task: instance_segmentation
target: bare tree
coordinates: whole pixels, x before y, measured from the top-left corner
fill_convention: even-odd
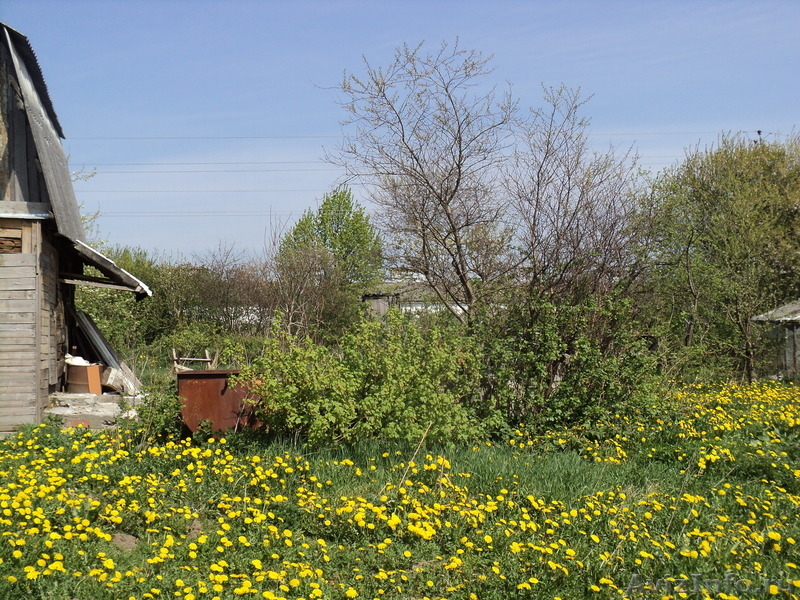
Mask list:
[[[220,242],[216,248],[202,256],[195,257],[199,266],[194,268],[193,278],[198,309],[203,316],[229,332],[240,334],[260,334],[267,330],[271,321],[273,311],[270,284],[261,260],[251,257],[231,243]]]
[[[486,86],[491,61],[479,53],[443,43],[436,52],[425,54],[421,46],[398,48],[392,63],[386,68],[375,67],[365,60],[365,75],[346,75],[340,87],[348,114],[344,143],[331,159],[347,168],[348,174],[364,182],[380,212],[377,221],[387,236],[387,254],[398,270],[423,277],[437,296],[462,321],[468,320],[470,309],[510,285],[529,284],[529,293],[578,299],[630,283],[639,271],[631,221],[637,209],[638,172],[635,155],[614,150],[594,152],[587,138],[589,121],[580,114],[586,101],[578,89],[544,88],[545,106],[520,116],[509,92],[496,99],[495,89]]]
[[[378,220],[387,237],[387,254],[396,270],[424,278],[436,295],[462,322],[468,319],[470,309],[503,283],[514,262],[509,256],[510,231],[500,193],[498,170],[511,141],[510,125],[516,108],[508,92],[497,99],[494,88],[486,89],[485,78],[491,73],[490,60],[474,50],[463,50],[456,44],[442,43],[436,52],[425,53],[422,46],[397,48],[393,62],[387,68],[374,67],[364,58],[365,73],[360,76],[346,74],[341,84],[342,106],[348,113],[344,144],[329,158],[365,184],[380,212]]]
[[[618,153],[612,148],[605,152],[592,151],[587,140],[588,120],[579,114],[587,99],[581,97],[580,90],[561,88],[545,88],[545,108],[531,110],[529,117],[518,122],[516,147],[505,173],[506,188],[519,220],[519,241],[526,257],[524,273],[532,292],[577,298],[592,294],[607,293],[614,286],[629,282],[638,272],[632,220],[637,208],[635,189],[638,175],[635,157],[628,152]]]

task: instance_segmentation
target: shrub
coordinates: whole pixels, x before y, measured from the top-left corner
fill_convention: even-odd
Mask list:
[[[533,297],[491,314],[483,314],[476,319],[474,333],[481,342],[484,358],[482,392],[487,404],[502,412],[508,424],[527,422],[539,429],[576,424],[589,424],[640,404],[656,380],[655,358],[649,350],[649,342],[635,329],[628,301],[608,297],[590,299],[575,305],[564,303],[559,304]]]
[[[181,402],[173,385],[171,389],[150,389],[145,391],[143,399],[136,407],[136,417],[127,423],[127,427],[140,433],[141,443],[146,444],[153,441],[175,437],[182,431],[183,425],[181,417]]]
[[[272,336],[265,343],[265,354],[241,378],[251,391],[257,416],[274,433],[284,435],[303,435],[312,444],[341,441],[351,442],[374,437],[413,441],[425,436],[443,443],[475,437],[483,429],[475,418],[471,403],[479,378],[477,349],[469,339],[446,333],[437,327],[424,331],[411,320],[391,311],[383,321],[364,319],[341,340],[338,350],[332,350],[305,339],[301,340],[275,328]]]

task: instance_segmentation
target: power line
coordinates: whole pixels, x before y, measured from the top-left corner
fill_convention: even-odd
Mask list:
[[[276,211],[272,210],[260,211],[147,211],[99,211],[99,218],[122,218],[141,217],[145,218],[154,217],[179,217],[183,218],[206,217],[282,217],[296,216],[307,209],[303,209],[303,211]],[[375,214],[375,211],[367,210],[366,213],[370,215]]]
[[[88,137],[69,137],[67,141],[148,141],[191,140],[257,140],[261,139],[270,140],[317,139],[338,139],[342,136],[324,135],[309,135],[307,136],[128,136]]]
[[[186,211],[178,212],[120,212],[116,211],[106,212],[101,211],[100,217],[120,218],[141,217],[145,218],[154,217],[163,217],[167,218],[174,217],[188,218],[203,217],[251,217],[290,216],[298,214],[297,212],[279,212],[257,211],[225,212],[227,211],[194,211],[188,214]]]
[[[694,132],[668,131],[664,132],[596,132],[589,132],[585,135],[592,136],[654,136],[661,135],[665,136],[678,135],[720,135],[720,131]],[[748,131],[740,131],[737,133],[748,133]]]
[[[107,171],[103,170],[97,171],[97,175],[104,174],[167,174],[190,173],[251,173],[282,172],[320,172],[341,171],[341,169],[333,168],[307,168],[305,169],[215,169],[193,170],[145,170]]]
[[[330,167],[332,168],[309,168],[287,169],[184,169],[162,170],[128,170],[112,171],[100,170],[96,171],[96,175],[119,174],[198,174],[209,173],[213,174],[222,173],[297,173],[320,172],[342,172],[341,168]],[[653,162],[649,159],[680,159],[683,155],[655,155],[651,156],[639,156],[639,162]],[[662,161],[656,161],[656,164],[666,164]],[[159,163],[150,163],[154,166],[160,166]],[[170,163],[163,163],[163,165],[170,165]],[[246,165],[251,163],[240,163]],[[234,165],[238,163],[229,163]]]
[[[82,141],[158,141],[181,140],[280,140],[307,139],[341,139],[342,135],[284,135],[282,136],[113,136],[91,137],[69,137],[67,141],[77,140]],[[662,136],[685,135],[720,135],[726,133],[722,131],[638,131],[628,132],[623,131],[619,132],[586,132],[587,136]],[[756,133],[757,130],[740,130],[735,133]]]
[[[266,189],[244,190],[87,190],[82,189],[77,192],[81,194],[96,193],[133,193],[138,194],[161,193],[207,193],[220,194],[243,193],[278,193],[291,192],[318,193],[326,190],[310,189]]]
[[[90,163],[94,166],[184,166],[207,165],[256,165],[279,164],[331,164],[325,161],[315,160],[313,161],[262,161],[244,162],[240,161],[230,162],[157,162],[135,163],[97,163],[84,161],[80,163],[83,167]]]

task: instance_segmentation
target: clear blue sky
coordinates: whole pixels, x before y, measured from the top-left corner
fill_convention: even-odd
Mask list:
[[[97,170],[97,176],[74,186],[86,212],[102,211],[98,226],[108,241],[192,257],[225,242],[235,242],[241,249],[259,252],[274,229],[297,218],[337,183],[341,171],[322,162],[323,148],[337,145],[342,115],[333,88],[345,70],[359,72],[362,54],[375,64],[386,64],[399,44],[460,39],[462,46],[493,54],[497,83],[510,81],[523,106],[541,104],[540,85],[577,87],[594,96],[584,111],[592,122],[593,144],[637,147],[643,166],[655,171],[678,161],[688,147],[713,145],[721,132],[761,132],[770,140],[795,132],[800,106],[800,1],[686,1],[474,1],[306,1],[0,0],[0,20],[27,36],[37,54],[65,135],[73,169]]]

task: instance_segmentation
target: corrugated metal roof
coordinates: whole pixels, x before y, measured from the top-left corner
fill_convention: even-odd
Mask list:
[[[752,318],[753,321],[768,322],[793,322],[800,321],[800,301],[795,301],[772,310]]]
[[[7,26],[3,26],[4,31],[25,107],[26,114],[37,151],[40,166],[56,221],[58,232],[72,241],[85,241],[85,234],[66,159],[60,139],[63,135],[50,102],[39,67],[25,37]]]
[[[74,248],[84,261],[89,264],[94,266],[110,279],[118,283],[141,296],[152,296],[152,292],[147,285],[125,270],[120,267],[113,261],[83,242],[78,241],[74,243]]]
[[[56,114],[40,67],[34,51],[27,37],[4,23],[0,23],[0,27],[7,32],[7,36],[13,41],[14,45],[26,64],[36,90],[59,137],[63,139],[64,135]]]

